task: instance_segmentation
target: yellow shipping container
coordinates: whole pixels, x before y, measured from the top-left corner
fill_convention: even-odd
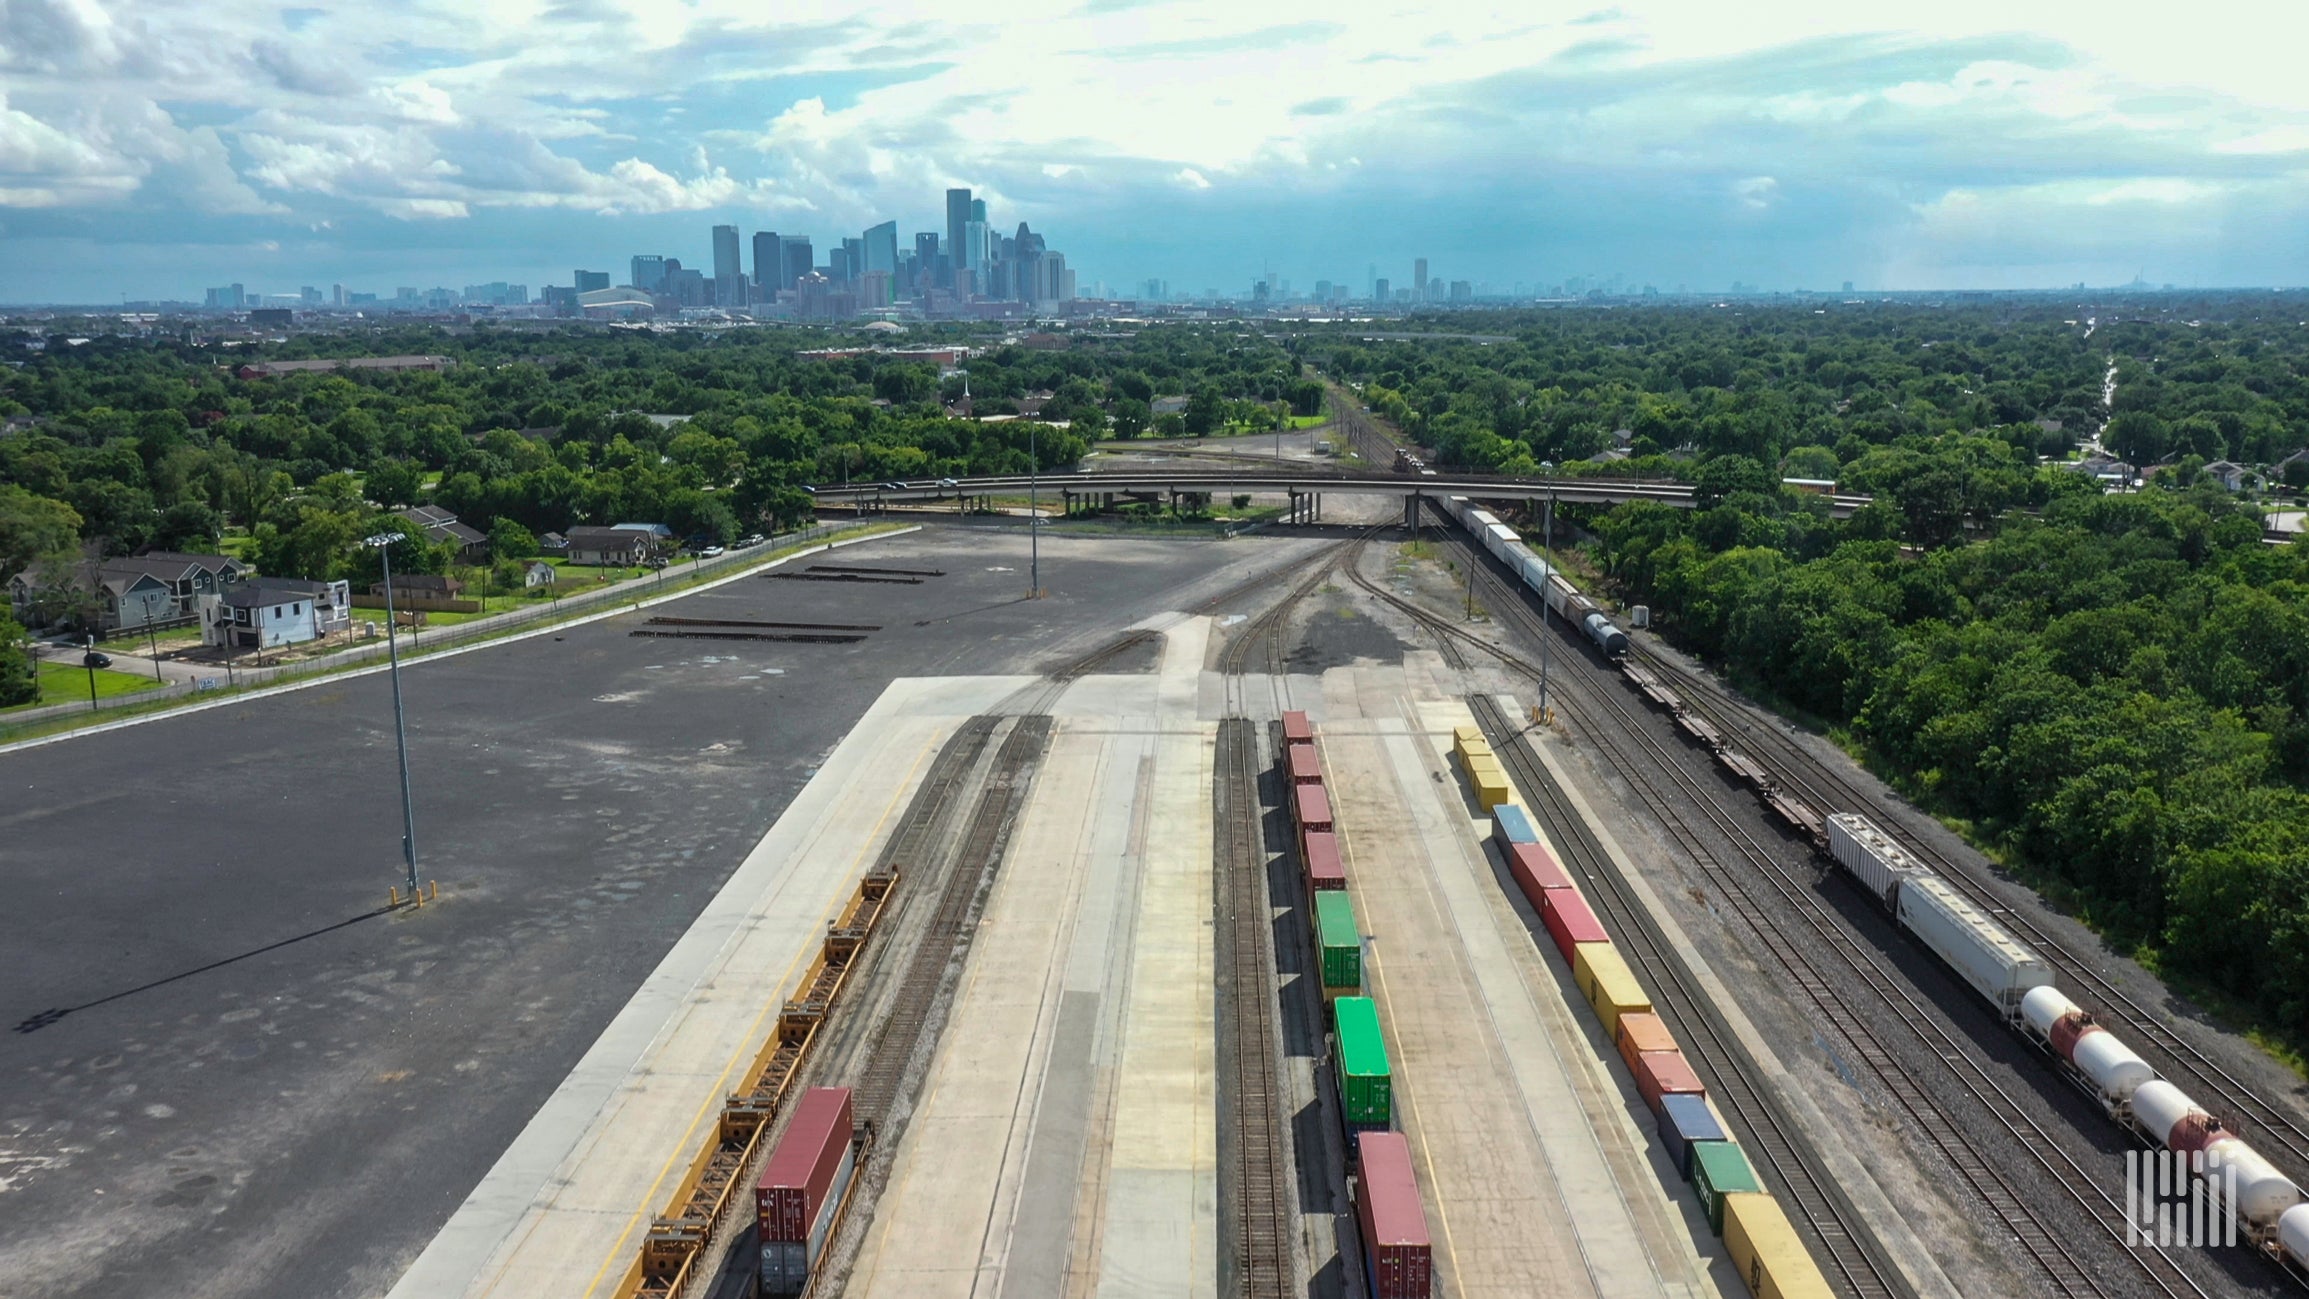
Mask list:
[[[1576,985],[1604,1025],[1607,1035],[1616,1037],[1620,1016],[1627,1013],[1646,1012],[1654,1009],[1648,997],[1612,943],[1575,943],[1573,968]]]
[[[1463,749],[1469,743],[1486,743],[1485,736],[1479,727],[1471,724],[1454,727],[1454,745]]]
[[[1494,752],[1486,740],[1479,738],[1473,740],[1460,742],[1456,747],[1456,751],[1463,762],[1471,761],[1478,757],[1495,757]]]
[[[1513,791],[1503,767],[1495,757],[1487,754],[1466,759],[1467,774],[1481,807],[1488,810],[1502,803],[1513,801]]]
[[[1723,1240],[1736,1268],[1756,1299],[1832,1299],[1834,1294],[1775,1199],[1767,1193],[1741,1192],[1724,1196]]]

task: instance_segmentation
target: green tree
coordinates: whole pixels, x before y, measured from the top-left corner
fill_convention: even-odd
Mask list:
[[[1197,437],[1206,436],[1218,427],[1224,415],[1224,400],[1216,386],[1207,384],[1197,389],[1190,399],[1183,414],[1182,425],[1187,434]]]
[[[539,553],[536,538],[530,530],[509,516],[501,515],[493,521],[488,533],[490,553],[500,561],[527,559]]]
[[[66,503],[38,495],[17,486],[0,483],[0,580],[13,575],[36,563],[62,562],[74,557],[81,534],[82,518]]]
[[[0,708],[35,702],[40,695],[30,639],[22,626],[6,610],[0,610]]]
[[[411,507],[420,502],[423,474],[418,467],[404,460],[387,458],[372,463],[364,478],[364,488],[368,498],[387,510]]]

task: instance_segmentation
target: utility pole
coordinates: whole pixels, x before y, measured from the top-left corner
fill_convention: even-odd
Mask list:
[[[89,695],[91,709],[93,713],[98,710],[97,689],[94,673],[96,669],[93,656],[95,652],[95,640],[91,635],[86,637],[86,648],[84,654],[84,667],[86,667],[89,680]]]
[[[1552,519],[1555,501],[1552,487],[1543,519],[1543,546],[1542,557],[1547,569],[1548,577],[1542,588],[1542,626],[1540,668],[1540,714],[1544,720],[1549,714],[1549,664],[1551,636],[1548,632],[1549,597],[1552,593],[1557,574],[1552,562]]]
[[[1038,500],[1038,441],[1034,422],[1029,421],[1030,455],[1030,598],[1039,598],[1041,594],[1039,579],[1039,531],[1041,524]]]
[[[147,602],[144,612],[144,623],[148,636],[148,651],[151,657],[156,683],[161,682],[163,679],[158,659],[157,644],[150,603]]]
[[[405,731],[405,716],[398,668],[397,639],[389,556],[391,547],[403,538],[403,533],[393,532],[367,537],[362,544],[378,551],[382,562],[388,620],[388,642],[399,766],[399,777],[404,816],[403,846],[408,890],[413,903],[418,897],[417,850],[414,828],[413,807]]]

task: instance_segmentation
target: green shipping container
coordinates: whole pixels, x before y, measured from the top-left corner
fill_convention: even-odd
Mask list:
[[[1366,996],[1339,997],[1333,1004],[1337,1038],[1335,1059],[1346,1122],[1350,1129],[1391,1127],[1391,1079],[1389,1061],[1374,1002]]]
[[[1744,1153],[1736,1143],[1728,1141],[1703,1141],[1692,1144],[1692,1181],[1713,1231],[1720,1236],[1724,1227],[1724,1198],[1727,1194],[1743,1192],[1760,1192],[1762,1188]]]
[[[1361,941],[1358,921],[1349,895],[1345,890],[1328,889],[1314,892],[1316,933],[1319,948],[1322,983],[1326,991],[1334,993],[1359,993],[1362,987]]]

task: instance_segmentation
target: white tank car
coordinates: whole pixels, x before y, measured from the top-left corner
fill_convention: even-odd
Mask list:
[[[2043,985],[2029,990],[2023,997],[2021,1006],[2023,1019],[2038,1038],[2049,1041],[2052,1025],[2066,1015],[2079,1012],[2080,1008],[2054,985]],[[1854,814],[1838,814],[1830,818],[1831,825],[1847,816],[1863,820]]]
[[[2188,1096],[2170,1082],[2159,1079],[2144,1083],[2135,1090],[2131,1103],[2134,1123],[2146,1137],[2158,1145],[2170,1148],[2175,1128],[2192,1115],[2203,1118],[2203,1113]]]
[[[2114,1114],[2129,1103],[2139,1086],[2157,1077],[2155,1071],[2118,1037],[2099,1025],[2056,988],[2048,985],[2031,988],[2021,999],[2022,1018],[2030,1031],[2092,1084],[2104,1106]]]
[[[2241,1230],[2257,1239],[2267,1239],[2285,1212],[2303,1202],[2303,1192],[2240,1138],[2228,1137],[2209,1143],[2205,1149],[2204,1179],[2213,1204],[2221,1211],[2234,1213]],[[2234,1206],[2224,1203],[2232,1176],[2235,1188]]]
[[[2309,1276],[2309,1205],[2299,1205],[2280,1216],[2277,1234],[2278,1248],[2285,1259],[2305,1276]]]

